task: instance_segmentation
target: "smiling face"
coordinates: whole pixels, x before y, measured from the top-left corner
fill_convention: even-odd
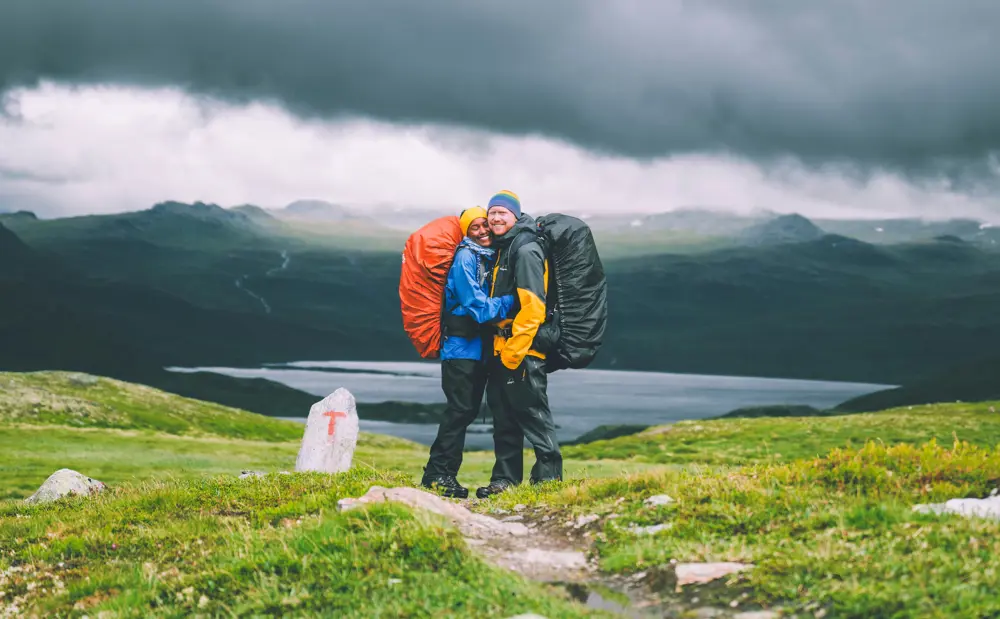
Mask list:
[[[468,228],[467,235],[473,242],[483,247],[489,247],[492,243],[492,238],[489,226],[486,219],[481,217],[472,221]]]
[[[513,227],[517,220],[517,218],[514,213],[503,207],[495,206],[489,209],[488,216],[489,225],[494,235],[499,236],[503,235]]]

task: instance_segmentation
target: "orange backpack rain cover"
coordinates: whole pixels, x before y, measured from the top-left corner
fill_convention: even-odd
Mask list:
[[[441,344],[441,320],[444,296],[448,272],[453,261],[455,252],[463,237],[458,216],[447,216],[432,221],[412,234],[404,245],[399,291],[404,329],[422,358],[435,359],[439,357]]]

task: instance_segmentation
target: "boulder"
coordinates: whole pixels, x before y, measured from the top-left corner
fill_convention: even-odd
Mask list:
[[[359,432],[359,423],[355,398],[347,389],[340,388],[311,407],[305,429],[302,444],[296,462],[295,471],[316,471],[330,473],[347,472],[351,466]]]
[[[36,492],[25,500],[26,503],[48,503],[70,495],[76,495],[85,496],[101,492],[106,488],[105,484],[69,469],[60,469],[51,475],[40,487]]]

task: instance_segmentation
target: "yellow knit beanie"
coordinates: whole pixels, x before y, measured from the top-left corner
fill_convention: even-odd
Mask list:
[[[467,235],[472,222],[479,218],[487,218],[487,211],[483,208],[479,206],[475,206],[463,211],[460,216],[460,225],[463,236]]]

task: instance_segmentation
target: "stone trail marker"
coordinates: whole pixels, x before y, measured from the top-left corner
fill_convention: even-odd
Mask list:
[[[344,472],[350,469],[359,433],[359,423],[355,398],[347,389],[341,388],[311,407],[307,421],[302,443],[295,466],[296,471],[316,471],[330,473]]]

